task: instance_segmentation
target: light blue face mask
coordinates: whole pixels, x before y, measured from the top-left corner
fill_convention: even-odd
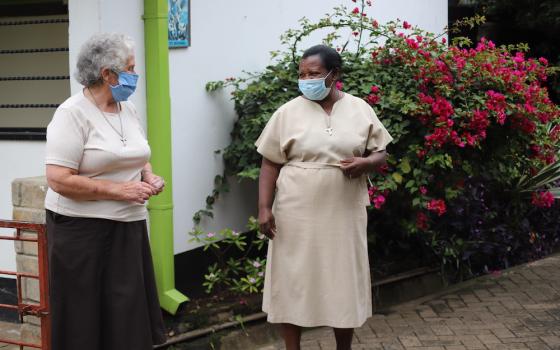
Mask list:
[[[325,85],[326,78],[332,73],[332,69],[324,78],[312,79],[300,79],[298,82],[299,89],[307,99],[317,101],[325,99],[331,91],[332,84],[334,84],[334,80],[329,88]]]
[[[110,85],[111,91],[113,98],[116,102],[126,101],[132,94],[135,90],[137,85],[138,75],[133,73],[125,72],[118,72],[118,79],[119,85]]]

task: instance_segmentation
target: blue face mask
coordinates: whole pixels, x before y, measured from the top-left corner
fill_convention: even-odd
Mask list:
[[[327,88],[325,83],[326,79],[332,72],[331,70],[324,78],[314,79],[307,79],[303,80],[301,79],[298,81],[299,89],[307,99],[311,100],[318,101],[326,98],[330,92],[332,86]]]
[[[138,75],[133,73],[124,72],[120,72],[118,75],[118,79],[119,85],[110,85],[111,91],[113,98],[116,102],[126,101],[132,94],[135,90],[137,85]]]

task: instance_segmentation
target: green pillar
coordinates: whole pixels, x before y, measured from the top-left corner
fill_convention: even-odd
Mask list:
[[[175,289],[174,270],[172,176],[172,157],[169,84],[168,43],[168,31],[167,27],[168,9],[167,0],[144,0],[145,65],[146,69],[146,88],[147,122],[148,139],[152,150],[151,162],[155,173],[163,177],[166,182],[166,188],[161,194],[150,199],[148,208],[150,215],[150,238],[159,297],[162,308],[174,315],[180,304],[189,299]]]

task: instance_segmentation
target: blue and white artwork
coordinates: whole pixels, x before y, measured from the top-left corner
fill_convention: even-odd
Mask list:
[[[190,0],[168,0],[168,40],[170,48],[183,47],[189,47],[191,42],[190,33]]]

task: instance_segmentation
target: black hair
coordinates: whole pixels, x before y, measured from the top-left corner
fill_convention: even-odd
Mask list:
[[[342,58],[340,54],[334,49],[325,45],[316,45],[304,51],[302,59],[317,55],[319,56],[323,64],[328,71],[335,70],[341,73],[342,69]]]

